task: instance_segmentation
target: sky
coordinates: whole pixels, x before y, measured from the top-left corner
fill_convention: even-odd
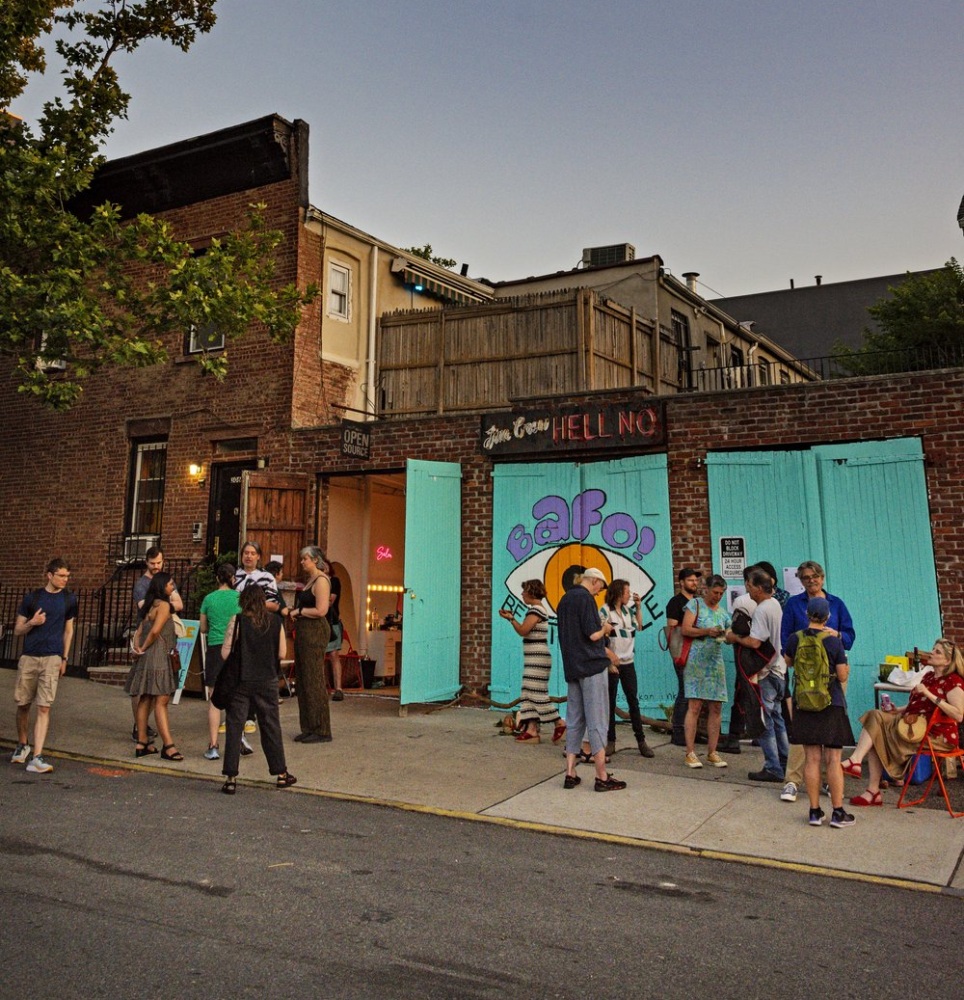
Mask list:
[[[731,296],[811,284],[819,273],[825,283],[932,268],[964,253],[964,239],[955,218],[964,192],[964,5],[958,0],[805,0],[404,0],[219,0],[217,26],[186,53],[156,41],[114,63],[132,100],[127,121],[119,121],[104,153],[118,158],[274,113],[310,124],[310,201],[315,207],[396,246],[431,244],[435,253],[468,264],[470,277],[504,280],[574,268],[584,247],[629,242],[639,258],[658,254],[673,275],[696,270],[704,297]],[[60,88],[54,63],[10,108],[30,121]]]

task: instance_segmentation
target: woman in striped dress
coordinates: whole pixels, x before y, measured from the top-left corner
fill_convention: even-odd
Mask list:
[[[547,592],[541,580],[528,580],[522,584],[522,598],[528,609],[521,623],[515,619],[514,614],[506,609],[500,611],[500,616],[511,622],[515,630],[523,639],[524,662],[522,688],[517,723],[521,730],[515,738],[519,743],[540,743],[540,723],[555,723],[552,741],[557,742],[565,733],[565,725],[548,693],[548,684],[552,662],[548,642],[548,615],[543,604]]]

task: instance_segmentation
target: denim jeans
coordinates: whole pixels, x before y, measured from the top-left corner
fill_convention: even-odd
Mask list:
[[[782,713],[782,705],[785,689],[785,679],[771,673],[760,681],[759,686],[764,708],[766,730],[759,742],[764,755],[764,769],[783,778],[789,753],[789,743]]]

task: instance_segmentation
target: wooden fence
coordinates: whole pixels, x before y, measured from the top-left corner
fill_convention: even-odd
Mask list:
[[[651,321],[638,316],[636,311],[610,301],[593,289],[575,289],[502,300],[483,305],[389,313],[379,321],[378,369],[381,391],[379,417],[416,416],[483,410],[516,400],[567,392],[637,387],[648,396],[681,390],[680,350],[665,333],[658,339]]]

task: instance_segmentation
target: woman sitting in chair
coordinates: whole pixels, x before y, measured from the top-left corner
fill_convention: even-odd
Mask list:
[[[855,806],[879,806],[883,804],[880,789],[881,776],[884,770],[894,779],[902,779],[908,764],[917,752],[934,709],[939,709],[946,718],[933,726],[929,734],[936,749],[956,749],[959,745],[958,725],[964,718],[964,656],[959,648],[948,639],[939,638],[925,661],[934,669],[915,686],[906,708],[895,712],[873,709],[861,717],[863,728],[852,757],[841,765],[844,773],[858,779],[862,773],[862,762],[866,759],[869,769],[868,790],[848,801]]]

